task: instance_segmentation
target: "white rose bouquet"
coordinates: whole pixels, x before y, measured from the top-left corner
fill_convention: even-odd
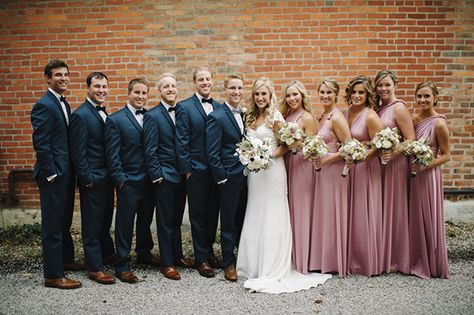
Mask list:
[[[245,137],[241,142],[237,144],[236,151],[239,156],[240,162],[246,167],[247,175],[249,171],[250,172],[257,172],[261,170],[267,169],[270,165],[271,161],[271,154],[269,145],[269,141],[267,139],[263,140],[257,138]]]
[[[302,149],[302,153],[304,158],[310,161],[315,161],[315,160],[324,156],[328,153],[328,147],[322,138],[318,136],[307,136],[304,140]],[[316,168],[316,171],[320,171],[320,168]]]
[[[342,144],[339,150],[340,153],[344,158],[346,162],[352,162],[356,164],[364,160],[367,156],[367,151],[365,147],[361,142],[356,139],[350,139]],[[344,177],[346,177],[349,171],[349,168],[346,164],[341,174]]]
[[[297,123],[293,122],[286,122],[288,123],[283,123],[278,132],[278,135],[281,141],[282,141],[288,145],[292,145],[293,144],[299,140],[303,139],[304,135],[303,131],[302,130],[298,125]],[[292,149],[293,154],[296,154],[296,150],[297,149],[293,148]]]
[[[410,156],[414,157],[413,163],[415,163],[424,166],[428,166],[434,159],[434,155],[428,143],[424,138],[420,138],[420,139],[409,142],[404,148],[404,154]],[[411,176],[414,177],[416,176],[416,172],[411,172]]]
[[[400,137],[397,131],[397,128],[391,128],[387,127],[377,132],[371,142],[372,147],[383,150],[391,151],[395,150],[396,147],[399,143],[399,139]],[[387,162],[383,160],[381,162],[382,166],[386,166]]]

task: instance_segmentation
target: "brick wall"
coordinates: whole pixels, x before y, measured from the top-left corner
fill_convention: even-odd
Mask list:
[[[282,86],[294,78],[303,81],[310,93],[317,114],[320,110],[317,104],[316,88],[322,77],[334,77],[344,87],[351,77],[362,74],[374,77],[378,70],[388,68],[396,71],[400,80],[397,96],[408,102],[412,109],[414,88],[417,83],[428,79],[437,82],[442,89],[440,111],[447,115],[451,136],[452,161],[444,167],[446,188],[474,188],[473,158],[474,154],[473,122],[474,92],[474,0],[436,1],[384,1],[380,0],[350,1],[205,1],[110,0],[94,1],[23,1],[3,0],[0,4],[0,159],[0,193],[7,193],[7,177],[10,169],[30,167],[34,164],[29,116],[32,105],[47,87],[41,71],[49,59],[63,59],[70,65],[71,83],[68,99],[73,108],[77,107],[85,98],[85,78],[90,71],[104,71],[109,76],[111,88],[108,105],[114,111],[125,103],[127,82],[137,76],[144,76],[153,82],[164,70],[177,73],[181,98],[192,94],[191,70],[197,66],[206,65],[215,70],[216,87],[214,97],[222,97],[222,79],[229,72],[240,72],[245,75],[247,87],[256,77],[267,76],[275,80],[279,97]],[[34,183],[27,178],[16,185],[20,200],[19,207],[38,207],[38,194]],[[152,84],[150,105],[156,104],[156,86]]]

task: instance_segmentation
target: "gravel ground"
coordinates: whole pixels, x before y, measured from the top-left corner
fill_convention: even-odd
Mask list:
[[[199,276],[195,270],[181,269],[182,280],[178,281],[169,280],[163,277],[156,268],[146,268],[142,266],[134,266],[134,272],[143,280],[137,284],[119,283],[107,286],[100,285],[87,279],[85,272],[70,272],[67,276],[82,281],[83,288],[69,291],[44,288],[41,266],[38,262],[30,264],[0,261],[0,314],[122,314],[126,313],[149,314],[239,314],[247,313],[256,314],[380,314],[474,314],[474,224],[464,225],[447,224],[447,240],[452,278],[448,280],[438,279],[427,280],[395,273],[370,278],[362,276],[334,277],[321,286],[304,291],[275,295],[251,293],[243,288],[244,279],[240,279],[236,284],[224,280],[223,271],[219,270],[215,278],[209,279]],[[108,272],[114,273],[109,267]]]

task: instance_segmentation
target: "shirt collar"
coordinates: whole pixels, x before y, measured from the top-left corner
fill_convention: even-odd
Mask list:
[[[161,99],[161,103],[164,105],[167,110],[171,107],[177,106],[176,105],[176,104],[172,106],[172,105],[169,104],[162,100]]]
[[[89,102],[94,106],[95,106],[99,105],[94,102],[88,97],[86,98],[88,102]]]
[[[134,114],[135,114],[138,109],[137,109],[130,104],[128,102],[127,105],[126,105],[130,111]]]
[[[62,95],[58,93],[52,89],[48,87],[48,89],[52,94],[53,92],[53,94],[58,100],[59,102]]]

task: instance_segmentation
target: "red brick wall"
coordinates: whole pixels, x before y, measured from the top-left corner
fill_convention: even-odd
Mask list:
[[[164,71],[176,72],[179,80],[180,95],[183,99],[192,93],[191,71],[198,65],[207,65],[214,70],[217,87],[213,96],[222,98],[222,79],[229,72],[240,72],[245,75],[247,86],[257,77],[267,76],[275,80],[279,96],[283,84],[295,78],[304,81],[318,113],[316,88],[322,77],[334,77],[344,86],[352,76],[363,74],[374,77],[377,71],[388,68],[396,71],[400,80],[397,95],[408,102],[412,109],[414,88],[417,83],[426,80],[434,80],[442,89],[440,111],[446,114],[451,133],[452,161],[445,166],[445,186],[451,188],[474,188],[473,160],[474,150],[473,126],[474,82],[474,4],[473,0],[437,1],[349,1],[328,0],[324,1],[194,1],[116,0],[88,1],[23,1],[3,0],[0,5],[0,164],[0,193],[7,193],[7,173],[14,168],[31,167],[34,163],[29,115],[33,102],[44,93],[47,86],[41,72],[49,59],[63,59],[70,65],[72,83],[67,96],[74,109],[85,99],[85,78],[90,71],[104,71],[109,76],[111,89],[108,104],[114,111],[125,103],[127,81],[137,76],[144,76],[153,81]],[[38,207],[38,196],[35,184],[23,179],[17,187],[21,207]],[[156,87],[152,85],[150,105],[156,104]],[[338,101],[342,104],[343,91]]]

